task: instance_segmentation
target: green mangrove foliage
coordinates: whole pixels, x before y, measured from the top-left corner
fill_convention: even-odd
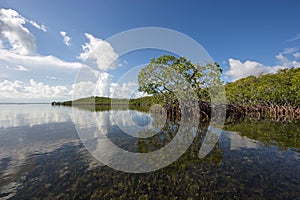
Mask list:
[[[226,84],[226,94],[228,103],[237,105],[250,106],[272,106],[276,105],[289,106],[299,106],[300,98],[300,68],[293,68],[289,69],[283,69],[274,74],[269,74],[261,75],[257,77],[253,76],[248,76],[250,77],[240,79],[234,82]]]
[[[221,75],[222,71],[220,67],[217,63],[208,64],[204,66],[195,64],[183,57],[178,58],[174,56],[170,55],[164,55],[160,57],[152,59],[149,65],[145,66],[140,72],[138,76],[139,90],[153,96],[154,98],[158,97],[162,100],[161,96],[163,96],[164,103],[169,103],[173,104],[177,101],[176,97],[180,96],[182,94],[178,94],[178,89],[179,89],[185,92],[188,86],[192,88],[197,97],[201,101],[210,101],[210,97],[209,95],[208,88],[213,86],[222,84],[221,79]],[[186,96],[186,92],[185,94],[181,96]]]

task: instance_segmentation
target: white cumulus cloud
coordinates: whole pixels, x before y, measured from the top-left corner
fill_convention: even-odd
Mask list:
[[[77,74],[79,70],[83,68],[87,68],[87,66],[81,63],[77,62],[67,62],[53,56],[38,56],[22,55],[11,52],[7,50],[0,49],[0,82],[7,81],[15,83],[16,80],[28,86],[29,80],[32,79],[37,82],[42,83],[51,87],[59,86],[63,85],[71,89],[71,86],[74,82]],[[0,102],[12,102],[16,101],[21,102],[28,102],[28,97],[32,97],[30,98],[35,99],[42,96],[37,93],[33,93],[34,87],[38,87],[38,84],[32,84],[30,89],[24,90],[27,92],[23,93],[9,92],[9,88],[5,91],[7,95],[1,96]],[[59,96],[44,95],[42,102],[49,102]],[[62,98],[61,100],[69,99],[72,96],[68,95],[69,91],[67,91],[66,98]],[[15,96],[14,100],[9,101],[8,98],[13,98]],[[48,100],[45,100],[47,96]]]
[[[95,95],[98,96],[108,96],[112,95],[110,93],[110,87],[111,83],[112,75],[108,74],[110,73],[102,72],[104,73],[99,73],[99,77],[96,85]]]
[[[5,80],[2,82],[0,82],[0,100],[3,102],[8,101],[12,99],[17,99],[22,102],[31,101],[42,101],[46,99],[48,100],[51,99],[64,99],[68,96],[65,95],[69,93],[68,87],[64,86],[52,86],[30,79],[30,80],[26,82],[15,80],[17,81],[11,81]]]
[[[114,50],[112,46],[107,42],[102,40],[103,39],[96,38],[92,35],[87,33],[85,35],[89,41],[83,45],[82,46],[83,51],[80,55],[79,58],[83,61],[92,66],[95,66],[102,71],[106,71],[110,69],[114,69],[116,66],[116,62],[115,62],[118,57],[118,55]]]
[[[110,87],[112,80],[112,75],[106,72],[89,71],[94,74],[94,77],[89,80],[81,80],[73,84],[72,85],[72,89],[70,93],[72,94],[73,99],[83,98],[86,97],[93,96],[97,96],[110,97]]]
[[[72,94],[72,99],[77,99],[92,96],[94,96],[95,88],[95,83],[92,81],[83,81],[76,83],[72,84],[72,90],[70,92],[71,96]]]
[[[296,68],[300,67],[300,62],[295,61],[297,60],[292,60],[292,61],[286,56],[281,53],[280,52],[277,56],[276,54],[276,57],[281,65],[285,68]],[[293,54],[297,56],[297,53]]]
[[[278,60],[278,65],[272,66],[267,66],[258,62],[248,60],[244,62],[244,63],[239,60],[231,58],[229,59],[229,63],[230,69],[226,72],[225,73],[225,78],[232,81],[252,75],[257,76],[261,74],[274,73],[281,69],[288,68],[296,68],[300,67],[300,62],[299,62],[295,60],[290,60],[291,54],[296,58],[296,59],[300,57],[300,53],[295,51],[299,50],[296,48],[286,48],[285,50],[274,57]]]
[[[71,37],[68,36],[66,32],[62,31],[61,30],[60,34],[63,38],[63,41],[66,46],[71,46]]]
[[[26,67],[19,65],[18,65],[15,67],[6,66],[7,68],[8,69],[18,71],[29,71]]]
[[[35,27],[44,31],[46,31],[46,30],[45,26],[38,25],[37,23],[31,20],[29,20],[20,15],[17,11],[10,9],[0,9],[0,48],[5,48],[10,50],[15,53],[23,55],[26,55],[35,54],[36,50],[36,45],[34,36],[32,35],[28,29],[24,26],[27,22],[34,26]],[[9,45],[4,45],[6,40],[7,41]]]
[[[129,82],[120,84],[112,82],[112,75],[106,71],[113,69],[118,66],[117,59],[118,55],[109,43],[93,36],[87,33],[85,35],[88,40],[82,47],[82,51],[79,57],[83,62],[68,62],[51,55],[46,56],[37,54],[35,38],[26,26],[28,24],[43,31],[47,31],[45,25],[40,25],[34,21],[25,18],[16,11],[11,9],[0,9],[0,102],[41,102],[62,101],[66,100],[79,98],[91,96],[122,97],[127,97],[142,96],[142,93],[137,93],[137,84]],[[64,30],[59,33],[63,38],[65,45],[70,46],[72,40]],[[78,71],[83,69],[90,69],[89,73],[81,73],[80,79],[74,84]],[[122,65],[128,62],[123,61]]]
[[[47,29],[45,25],[40,25],[35,22],[36,21],[30,20],[25,19],[26,21],[36,28],[42,30],[43,32],[47,32]]]
[[[141,92],[138,91],[138,83],[134,82],[128,82],[124,83],[112,83],[110,87],[110,93],[112,98],[137,98],[145,96],[145,93]]]
[[[119,94],[130,94],[133,87],[131,83],[120,85],[116,88],[117,83],[112,83],[112,75],[105,71],[116,68],[117,64],[116,60],[118,56],[111,45],[107,42],[93,36],[87,33],[85,35],[88,40],[82,47],[82,52],[79,57],[84,63],[80,62],[68,62],[51,55],[46,56],[37,54],[35,38],[26,26],[27,24],[43,31],[47,31],[45,26],[39,24],[20,15],[17,11],[10,9],[0,9],[0,102],[47,102],[68,100],[73,98],[80,98],[93,95],[110,97],[112,92],[116,92]],[[72,40],[65,31],[59,32],[63,39],[65,45],[70,46]],[[90,69],[90,73],[85,74],[81,74],[81,79],[74,84],[78,71],[83,69]],[[91,75],[96,78],[90,80]]]
[[[270,73],[274,73],[278,71],[280,69],[285,68],[282,66],[266,66],[262,64],[255,61],[247,61],[243,63],[239,60],[237,60],[230,58],[229,60],[229,64],[230,68],[225,74],[226,77],[229,77],[234,81],[238,79],[246,77],[252,75],[256,76],[262,74]]]

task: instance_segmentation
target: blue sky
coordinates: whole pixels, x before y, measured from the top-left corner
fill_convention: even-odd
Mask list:
[[[71,94],[72,86],[78,70],[80,63],[86,64],[84,59],[79,58],[84,51],[81,46],[91,42],[85,33],[90,34],[93,38],[104,40],[120,32],[135,28],[146,27],[163,27],[178,31],[194,39],[204,47],[213,59],[219,63],[224,71],[224,81],[231,81],[251,74],[256,75],[260,73],[272,73],[283,67],[299,67],[300,31],[299,21],[300,17],[300,1],[294,1],[170,1],[140,1],[136,0],[116,1],[76,1],[72,0],[66,1],[57,0],[45,1],[31,0],[25,1],[5,0],[0,2],[0,8],[14,10],[22,17],[37,23],[38,28],[27,22],[21,25],[27,28],[34,39],[36,50],[29,54],[13,51],[7,35],[0,36],[3,44],[3,50],[24,56],[40,56],[40,59],[50,56],[63,62],[70,63],[71,67],[58,67],[59,63],[54,63],[53,71],[49,65],[46,70],[39,69],[39,62],[30,66],[24,60],[18,64],[18,58],[13,62],[0,57],[0,68],[2,76],[0,74],[0,87],[8,94],[0,96],[0,102],[19,100],[20,101],[48,101],[52,98],[51,91],[46,91],[47,95],[38,94],[34,97],[24,97],[16,92],[9,95],[9,89],[19,90],[26,93],[30,92],[41,83],[40,88],[35,90],[35,94],[47,86],[60,95],[52,95],[57,100],[70,98],[66,93]],[[126,56],[119,62],[120,68],[113,70],[104,71],[113,76],[110,83],[106,83],[106,88],[115,81],[116,77],[133,67],[148,62],[150,58],[163,53],[158,51],[146,51]],[[54,71],[56,67],[60,69],[60,74],[66,74],[59,78]],[[66,36],[70,37],[69,46],[63,43]],[[42,24],[47,28],[44,32],[41,28]],[[65,35],[61,34],[61,30],[65,32]],[[65,87],[59,89],[52,87]],[[21,66],[28,70],[22,70]],[[17,80],[17,86],[13,85]],[[100,93],[104,95],[110,94]]]

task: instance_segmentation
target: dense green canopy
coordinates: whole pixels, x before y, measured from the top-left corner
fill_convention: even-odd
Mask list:
[[[138,78],[139,87],[139,91],[142,91],[152,95],[163,95],[165,100],[165,101],[172,102],[176,101],[176,97],[178,97],[178,91],[185,91],[189,89],[187,88],[192,88],[194,93],[197,98],[203,101],[209,101],[209,93],[208,88],[217,85],[221,85],[222,83],[220,78],[222,71],[219,65],[215,63],[208,64],[204,66],[195,64],[183,57],[178,58],[174,56],[170,55],[164,55],[160,57],[152,59],[149,65],[145,66],[140,72]],[[186,94],[181,96],[187,96]]]
[[[228,103],[232,104],[249,105],[282,105],[299,106],[300,98],[300,68],[293,68],[289,69],[283,69],[274,74],[269,74],[261,75],[257,77],[253,76],[248,76],[250,77],[240,79],[234,82],[226,84],[226,91]]]

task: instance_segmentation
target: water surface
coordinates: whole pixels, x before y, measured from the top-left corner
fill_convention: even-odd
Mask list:
[[[110,168],[102,164],[93,158],[81,141],[76,129],[80,128],[89,137],[93,137],[93,130],[100,130],[109,137],[112,142],[122,148],[132,152],[150,152],[161,148],[174,138],[178,129],[178,122],[166,120],[163,124],[159,123],[155,125],[154,121],[148,113],[131,110],[108,110],[95,112],[79,109],[74,111],[81,115],[73,115],[70,107],[53,107],[49,105],[0,105],[0,199],[167,199],[262,199],[299,199],[300,191],[300,141],[299,124],[290,122],[248,121],[227,125],[222,133],[219,141],[212,151],[203,160],[198,157],[199,150],[207,129],[208,124],[199,124],[199,130],[189,134],[196,134],[192,144],[185,154],[180,157],[177,161],[167,167],[150,173],[136,174],[121,172]],[[137,138],[136,130],[131,129],[133,121],[143,127],[153,128],[158,133],[147,138]],[[96,146],[100,144],[96,141],[90,141]]]

